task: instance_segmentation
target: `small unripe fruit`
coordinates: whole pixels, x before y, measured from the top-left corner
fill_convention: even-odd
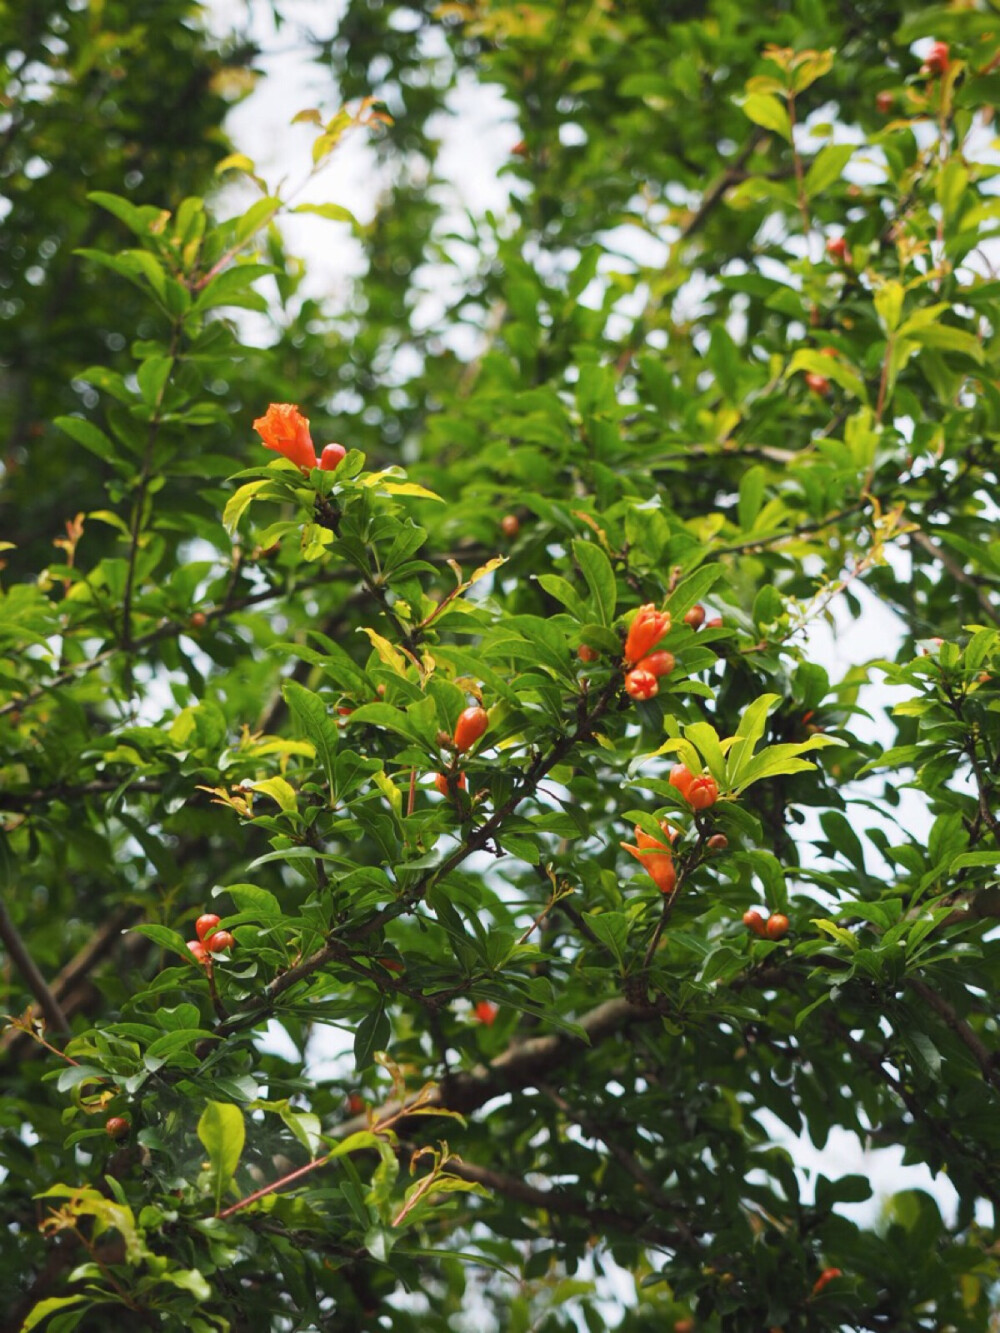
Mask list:
[[[120,1139],[126,1136],[130,1130],[130,1124],[125,1118],[117,1116],[112,1116],[106,1121],[105,1130],[109,1137],[116,1140]]]
[[[657,678],[652,672],[644,669],[635,669],[626,674],[624,684],[625,691],[631,698],[642,701],[650,699],[658,693],[659,689]]]
[[[813,372],[809,372],[804,375],[805,382],[810,391],[821,397],[827,397],[830,391],[830,381],[824,376]]]
[[[727,836],[721,833],[718,833],[711,836],[708,840],[707,845],[710,850],[714,852],[721,852],[727,850],[729,845]]]
[[[199,630],[204,628],[207,623],[207,619],[206,614],[200,611],[195,611],[190,618],[190,625],[192,629]]]
[[[742,920],[745,926],[762,939],[765,935],[766,925],[764,918],[758,910],[750,909],[743,914]]]
[[[346,448],[338,443],[330,443],[325,446],[322,452],[319,465],[322,470],[329,471],[335,470],[346,456]]]
[[[676,662],[673,654],[666,650],[660,650],[641,659],[637,665],[636,671],[645,671],[658,678],[665,675],[669,675],[675,668]]]
[[[208,953],[203,943],[198,940],[186,941],[186,947],[191,953],[195,961],[200,964],[206,964],[210,961]]]
[[[696,631],[702,626],[705,621],[706,614],[703,605],[697,604],[689,609],[684,616],[684,623]]]
[[[581,644],[577,651],[578,658],[583,662],[589,664],[598,661],[600,656],[598,651],[585,644]]]
[[[875,101],[876,109],[882,114],[887,115],[891,113],[894,108],[895,100],[894,94],[887,90],[882,90],[876,96]]]
[[[479,705],[467,708],[459,715],[454,732],[453,743],[456,750],[461,753],[468,750],[478,741],[488,728],[489,720],[487,711]]]
[[[502,532],[507,538],[512,540],[517,537],[520,527],[520,522],[517,516],[513,514],[508,514],[503,516],[500,524]]]
[[[933,76],[943,75],[947,69],[950,61],[950,50],[948,44],[937,40],[931,47],[922,67],[924,71]]]
[[[789,920],[786,915],[779,913],[774,913],[768,920],[766,924],[766,932],[767,938],[773,941],[777,941],[782,939],[787,935],[790,924]]]
[[[210,952],[215,953],[232,950],[235,945],[235,940],[232,934],[228,931],[217,931],[209,936],[205,941],[205,946]]]
[[[204,914],[198,918],[195,924],[196,934],[199,941],[204,941],[206,936],[214,931],[219,924],[221,918],[215,914]]]

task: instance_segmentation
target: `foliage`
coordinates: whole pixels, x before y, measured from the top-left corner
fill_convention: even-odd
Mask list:
[[[0,934],[6,951],[3,1126],[6,1328],[197,1330],[453,1328],[462,1313],[510,1329],[989,1330],[997,1291],[1000,695],[1000,558],[993,535],[1000,286],[989,268],[996,168],[984,143],[1000,88],[1000,21],[986,8],[783,6],[454,2],[406,8],[356,2],[318,51],[351,101],[340,112],[303,111],[316,136],[313,159],[279,186],[242,155],[222,157],[221,101],[203,101],[150,174],[134,182],[96,119],[79,141],[107,170],[70,197],[61,246],[76,250],[62,313],[55,271],[24,302],[17,371],[59,452],[15,450],[0,482],[7,567],[0,595]],[[12,111],[5,151],[19,160],[4,245],[32,254],[49,232],[56,176],[26,170],[35,125],[53,166],[65,160],[94,90],[117,80],[141,144],[178,78],[169,40],[205,70],[216,58],[182,5],[78,7],[52,2],[28,37],[58,58],[31,125]],[[347,133],[368,136],[391,184],[374,223],[360,227],[334,198],[319,214],[365,241],[370,267],[346,310],[304,299],[280,226]],[[513,113],[510,213],[455,219],[435,183],[433,118],[468,79],[501,88]],[[845,1133],[945,1179],[948,1192],[904,1189],[867,1211],[868,1178],[798,1170],[798,1143],[830,1148]],[[348,449],[338,467],[304,467],[264,450],[250,428],[272,402],[291,402]],[[668,612],[655,685],[644,702],[624,690],[640,606]],[[814,628],[871,623],[870,659],[831,679]],[[163,33],[147,69],[114,73],[143,22]],[[207,911],[236,942],[202,960],[187,947]],[[253,191],[242,212],[206,199],[211,167]],[[636,1279],[636,1303],[610,1309],[600,1278],[618,1265]],[[270,321],[275,342],[263,352],[241,342],[241,310]],[[944,71],[921,68],[931,37],[950,45]],[[742,919],[756,905],[780,922],[771,937]],[[488,710],[486,733],[463,721],[470,703]]]

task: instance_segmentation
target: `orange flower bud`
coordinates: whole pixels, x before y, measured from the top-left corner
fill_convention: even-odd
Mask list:
[[[636,671],[645,671],[657,678],[664,675],[668,675],[674,670],[676,663],[673,654],[665,650],[661,650],[643,658],[637,665]]]
[[[698,604],[689,609],[684,616],[684,623],[696,631],[701,627],[705,620],[705,610],[702,605]]]
[[[253,427],[261,437],[265,447],[281,454],[305,471],[317,467],[317,460],[309,429],[309,421],[302,415],[297,406],[290,404],[270,404],[264,417],[254,420]]]
[[[695,777],[684,763],[679,763],[670,770],[669,781],[678,791],[686,799]]]
[[[670,847],[665,843],[658,840],[637,826],[634,831],[637,845],[633,845],[622,842],[621,847],[637,859],[663,894],[673,893],[676,882],[676,873]],[[666,836],[671,843],[677,835],[666,824],[660,824]]]
[[[636,669],[626,673],[624,685],[625,691],[633,698],[639,700],[647,700],[655,696],[658,692],[659,688],[656,676],[652,672],[642,669]]]
[[[828,395],[830,391],[830,381],[824,376],[811,371],[805,374],[805,382],[810,391],[819,396],[824,397]]]
[[[577,651],[578,658],[585,663],[592,663],[598,661],[600,656],[598,651],[585,644],[581,644]]]
[[[708,808],[718,800],[718,786],[714,779],[709,776],[700,776],[694,778],[687,793],[687,799],[694,810],[703,810]]]
[[[498,1014],[498,1006],[488,1001],[479,1001],[474,1007],[474,1013],[477,1020],[487,1026],[492,1026]]]
[[[477,742],[487,729],[489,724],[489,717],[485,709],[480,706],[473,706],[463,710],[459,717],[454,731],[453,742],[456,750],[460,752],[468,750]]]
[[[648,655],[663,636],[669,632],[671,625],[670,613],[658,611],[651,602],[642,606],[631,623],[625,645],[624,658],[626,665],[632,665]]]

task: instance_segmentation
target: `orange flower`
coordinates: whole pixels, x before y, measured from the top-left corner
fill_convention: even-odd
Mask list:
[[[271,403],[264,417],[254,420],[253,427],[261,437],[264,446],[281,454],[305,471],[317,467],[317,460],[309,429],[309,421],[301,413],[296,405]]]
[[[621,842],[621,846],[638,860],[663,894],[673,893],[676,881],[676,873],[669,845],[655,838],[635,825],[635,834],[637,846]],[[664,822],[661,827],[669,842],[673,842],[677,834]]]
[[[631,624],[625,644],[624,659],[627,665],[635,664],[648,655],[663,636],[670,631],[671,621],[669,613],[658,611],[652,603],[641,606]]]

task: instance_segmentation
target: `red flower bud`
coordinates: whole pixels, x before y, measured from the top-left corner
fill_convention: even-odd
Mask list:
[[[708,840],[707,845],[710,850],[714,852],[721,852],[727,850],[729,845],[727,836],[721,833],[718,833],[711,836]]]
[[[760,912],[755,909],[750,909],[743,914],[742,920],[745,926],[762,939],[765,935],[766,929],[766,923],[764,918]]]
[[[458,752],[463,752],[471,748],[477,742],[487,729],[489,724],[488,712],[480,706],[473,706],[463,710],[458,719],[454,732],[453,741],[455,748]]]
[[[838,263],[846,262],[849,259],[847,243],[843,236],[832,238],[827,242],[826,249],[827,254],[832,261]]]
[[[821,397],[826,397],[830,391],[830,381],[824,376],[813,372],[809,372],[804,375],[805,382],[810,391]]]
[[[317,466],[317,460],[309,429],[309,422],[294,404],[272,404],[268,408],[265,416],[254,421],[253,427],[261,437],[265,447],[280,453],[305,471]]]
[[[699,604],[690,608],[686,613],[684,617],[684,623],[694,630],[698,630],[704,622],[706,613],[704,607]]]
[[[346,456],[346,448],[338,443],[330,443],[325,446],[322,452],[319,465],[322,470],[331,471],[335,470]]]
[[[640,672],[645,671],[657,678],[664,675],[668,675],[674,670],[676,663],[673,654],[665,650],[660,650],[644,658],[637,664],[636,671]]]
[[[107,1134],[113,1139],[120,1139],[124,1137],[129,1133],[130,1127],[128,1120],[118,1116],[111,1116],[106,1122],[105,1129]]]
[[[647,700],[655,696],[659,689],[657,678],[653,673],[643,669],[636,669],[626,673],[624,685],[625,691],[633,698],[637,700]]]
[[[487,1026],[492,1026],[498,1014],[498,1006],[488,1001],[479,1001],[474,1007],[474,1013],[477,1020]]]
[[[890,114],[894,108],[895,100],[893,93],[887,90],[883,90],[876,95],[875,102],[876,108],[881,114],[886,115]]]
[[[932,45],[922,66],[923,71],[933,76],[939,76],[945,73],[950,62],[950,50],[948,44],[938,40]]]
[[[825,1287],[830,1282],[837,1278],[842,1276],[842,1270],[835,1267],[831,1267],[823,1270],[819,1277],[814,1284],[812,1290],[812,1295],[818,1295]]]
[[[229,931],[215,931],[204,942],[204,947],[214,953],[233,950],[235,943],[235,939]]]
[[[198,940],[186,941],[186,947],[191,953],[195,961],[200,964],[206,964],[210,962],[208,953],[202,942]]]
[[[512,540],[517,537],[520,527],[520,522],[517,516],[513,514],[508,514],[503,516],[500,524],[501,530],[505,537]]]
[[[789,929],[790,923],[788,917],[781,913],[774,913],[768,920],[766,926],[766,934],[769,939],[773,941],[778,941],[785,937]]]
[[[685,764],[679,763],[670,770],[669,783],[674,786],[682,796],[686,798],[694,780],[694,776]]]
[[[577,651],[578,658],[585,663],[592,663],[598,661],[600,656],[598,651],[585,644],[581,644]]]
[[[221,921],[218,915],[209,913],[203,915],[198,918],[195,924],[196,934],[199,941],[204,941],[206,936],[214,931]]]

